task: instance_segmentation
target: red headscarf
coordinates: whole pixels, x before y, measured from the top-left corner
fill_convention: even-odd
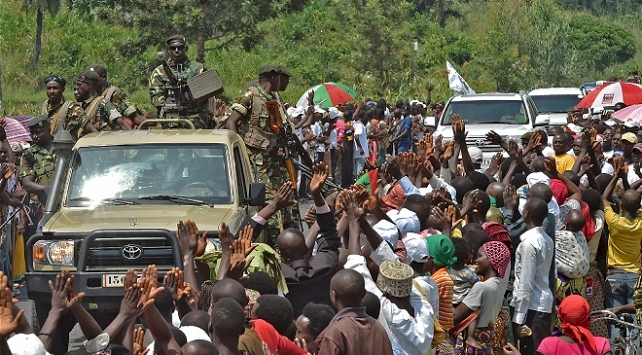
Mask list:
[[[556,201],[559,205],[563,204],[566,200],[568,196],[568,190],[565,185],[561,180],[557,179],[551,179],[550,182],[550,187],[552,191],[554,198],[555,196]]]
[[[483,244],[482,247],[483,248],[488,260],[493,268],[497,271],[499,277],[502,278],[504,277],[509,263],[511,259],[511,253],[508,247],[504,243],[497,241],[491,241]]]
[[[558,312],[561,322],[562,322],[561,327],[565,335],[573,339],[576,343],[580,343],[586,341],[593,350],[596,351],[596,346],[594,338],[590,330],[590,307],[586,299],[578,295],[569,295],[560,304]]]
[[[512,251],[512,241],[509,233],[507,229],[504,225],[493,221],[483,223],[482,227],[491,240],[492,241],[497,241],[502,243],[508,248],[511,253]]]

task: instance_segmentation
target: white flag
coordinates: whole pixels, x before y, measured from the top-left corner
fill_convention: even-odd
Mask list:
[[[450,89],[459,92],[457,93],[470,94],[475,94],[475,92],[454,68],[448,61],[446,63]]]

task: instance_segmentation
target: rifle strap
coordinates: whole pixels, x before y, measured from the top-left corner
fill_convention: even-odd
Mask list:
[[[97,129],[101,125],[96,126],[96,119],[95,119],[98,108],[98,105],[102,102],[103,96],[96,96],[94,99],[85,110],[86,115],[94,125]]]
[[[70,100],[66,100],[56,114],[51,118],[51,122],[50,126],[51,134],[53,134],[59,129],[58,124],[59,120],[63,125],[63,129],[66,124],[66,118],[70,105],[74,102]]]
[[[48,115],[48,100],[45,100],[42,105],[41,111],[41,115]]]
[[[260,94],[258,90],[255,86],[249,86],[248,89],[252,94],[252,98],[253,98],[252,102],[251,121],[251,125],[254,126],[258,125],[258,123],[262,109],[263,103],[260,97]]]
[[[111,99],[114,94],[116,90],[116,87],[112,85],[110,87],[106,89],[103,93],[103,96],[106,101],[111,102]]]

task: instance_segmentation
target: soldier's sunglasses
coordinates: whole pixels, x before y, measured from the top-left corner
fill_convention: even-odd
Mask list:
[[[183,45],[179,45],[181,46],[169,46],[169,49],[170,51],[181,50],[185,49],[185,46]]]

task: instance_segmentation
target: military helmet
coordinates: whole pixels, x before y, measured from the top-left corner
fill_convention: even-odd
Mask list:
[[[269,78],[275,75],[284,75],[290,78],[292,75],[288,68],[283,65],[279,64],[268,64],[261,67],[258,72],[258,76],[261,78]]]

